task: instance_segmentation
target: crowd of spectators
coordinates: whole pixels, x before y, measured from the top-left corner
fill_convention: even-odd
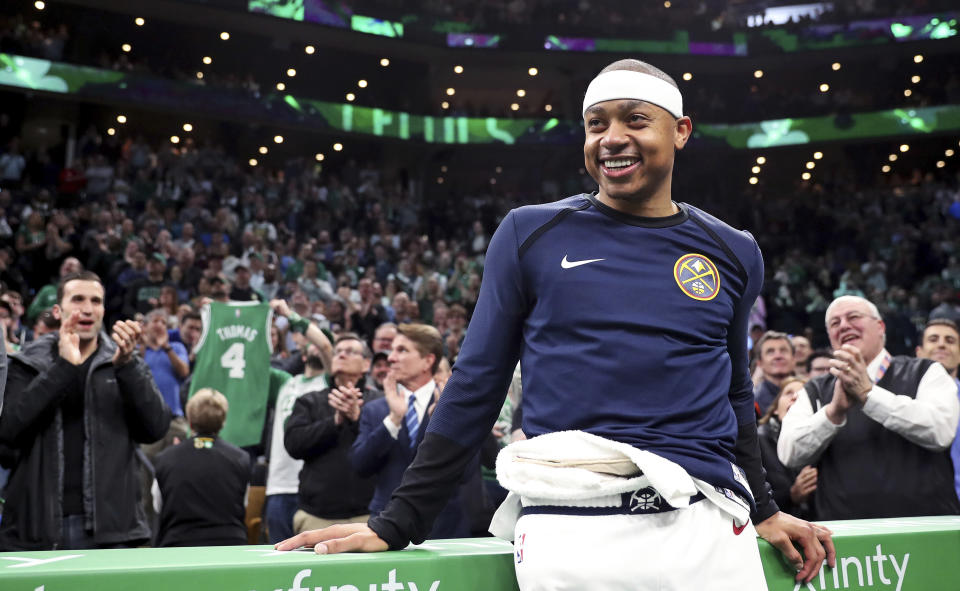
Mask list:
[[[206,301],[286,301],[298,318],[329,332],[338,346],[366,356],[371,371],[389,347],[377,343],[377,329],[388,324],[425,324],[435,327],[441,363],[454,364],[477,299],[489,236],[508,210],[532,199],[488,188],[455,201],[431,202],[422,197],[417,180],[370,160],[320,168],[309,158],[291,158],[280,168],[250,167],[224,146],[158,143],[136,133],[103,134],[92,125],[77,139],[74,160],[63,166],[48,151],[22,148],[18,133],[21,122],[1,115],[8,139],[0,154],[0,315],[7,351],[14,352],[59,326],[51,312],[59,279],[86,268],[103,278],[107,327],[119,320],[138,319],[145,324],[139,346],[144,356],[170,357],[171,380],[179,385],[187,378],[199,332],[199,310]],[[823,317],[828,303],[840,295],[863,295],[877,304],[886,322],[886,349],[895,354],[911,354],[929,317],[957,317],[960,312],[960,266],[956,238],[960,215],[958,182],[917,175],[867,183],[841,174],[829,185],[806,183],[786,191],[732,192],[714,203],[696,203],[753,232],[765,252],[767,284],[750,320],[754,338],[771,328],[804,338],[814,347],[827,346]],[[309,361],[308,343],[291,329],[295,322],[279,319],[271,333],[275,365],[297,375]],[[358,418],[356,403],[344,402],[343,415]],[[190,444],[203,446],[217,434],[209,431]],[[161,484],[167,504],[176,497]],[[798,488],[808,489],[809,470]],[[371,384],[385,387],[381,373]],[[759,363],[758,384],[766,378]]]

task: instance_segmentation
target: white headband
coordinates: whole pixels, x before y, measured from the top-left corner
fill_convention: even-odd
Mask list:
[[[584,97],[582,114],[585,114],[588,108],[600,102],[618,99],[628,99],[641,100],[661,107],[677,118],[682,117],[682,96],[679,90],[668,82],[655,76],[639,72],[624,70],[615,70],[600,74],[591,81]]]

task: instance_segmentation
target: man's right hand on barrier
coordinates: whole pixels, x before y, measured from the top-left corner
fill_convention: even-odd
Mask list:
[[[339,524],[316,530],[307,531],[275,544],[275,550],[282,551],[294,550],[303,547],[312,547],[317,554],[332,554],[348,552],[379,552],[388,550],[388,545],[373,532],[366,524],[358,523],[354,524]]]

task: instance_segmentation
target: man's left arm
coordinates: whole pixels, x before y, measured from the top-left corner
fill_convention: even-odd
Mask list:
[[[921,379],[915,398],[895,393],[875,385],[867,394],[863,408],[864,414],[913,443],[931,451],[941,451],[948,448],[954,440],[960,416],[960,402],[957,395],[957,384],[939,362],[930,366]]]
[[[152,443],[164,437],[169,427],[172,416],[172,412],[164,400],[156,385],[148,366],[141,356],[134,354],[134,349],[142,334],[142,327],[136,321],[126,320],[115,323],[111,336],[118,347],[113,358],[113,368],[118,390],[124,406],[129,431],[133,439],[140,443]]]
[[[744,471],[755,501],[755,510],[750,514],[759,535],[777,548],[797,571],[796,580],[809,582],[819,571],[825,557],[831,566],[835,566],[835,551],[830,532],[827,528],[810,523],[781,512],[774,501],[771,488],[767,481],[761,458],[747,345],[748,323],[751,308],[761,290],[764,273],[763,259],[759,249],[754,242],[754,252],[746,267],[747,282],[728,334],[728,349],[732,364],[732,373],[729,397],[737,418],[738,432],[734,451],[737,463]],[[802,556],[795,545],[802,547]]]

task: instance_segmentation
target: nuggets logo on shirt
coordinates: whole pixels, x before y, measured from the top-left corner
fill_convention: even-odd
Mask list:
[[[674,267],[674,276],[677,283],[683,293],[696,300],[703,301],[708,301],[714,298],[719,293],[720,283],[720,276],[717,268],[713,262],[704,255],[696,254],[686,254],[677,260]]]

